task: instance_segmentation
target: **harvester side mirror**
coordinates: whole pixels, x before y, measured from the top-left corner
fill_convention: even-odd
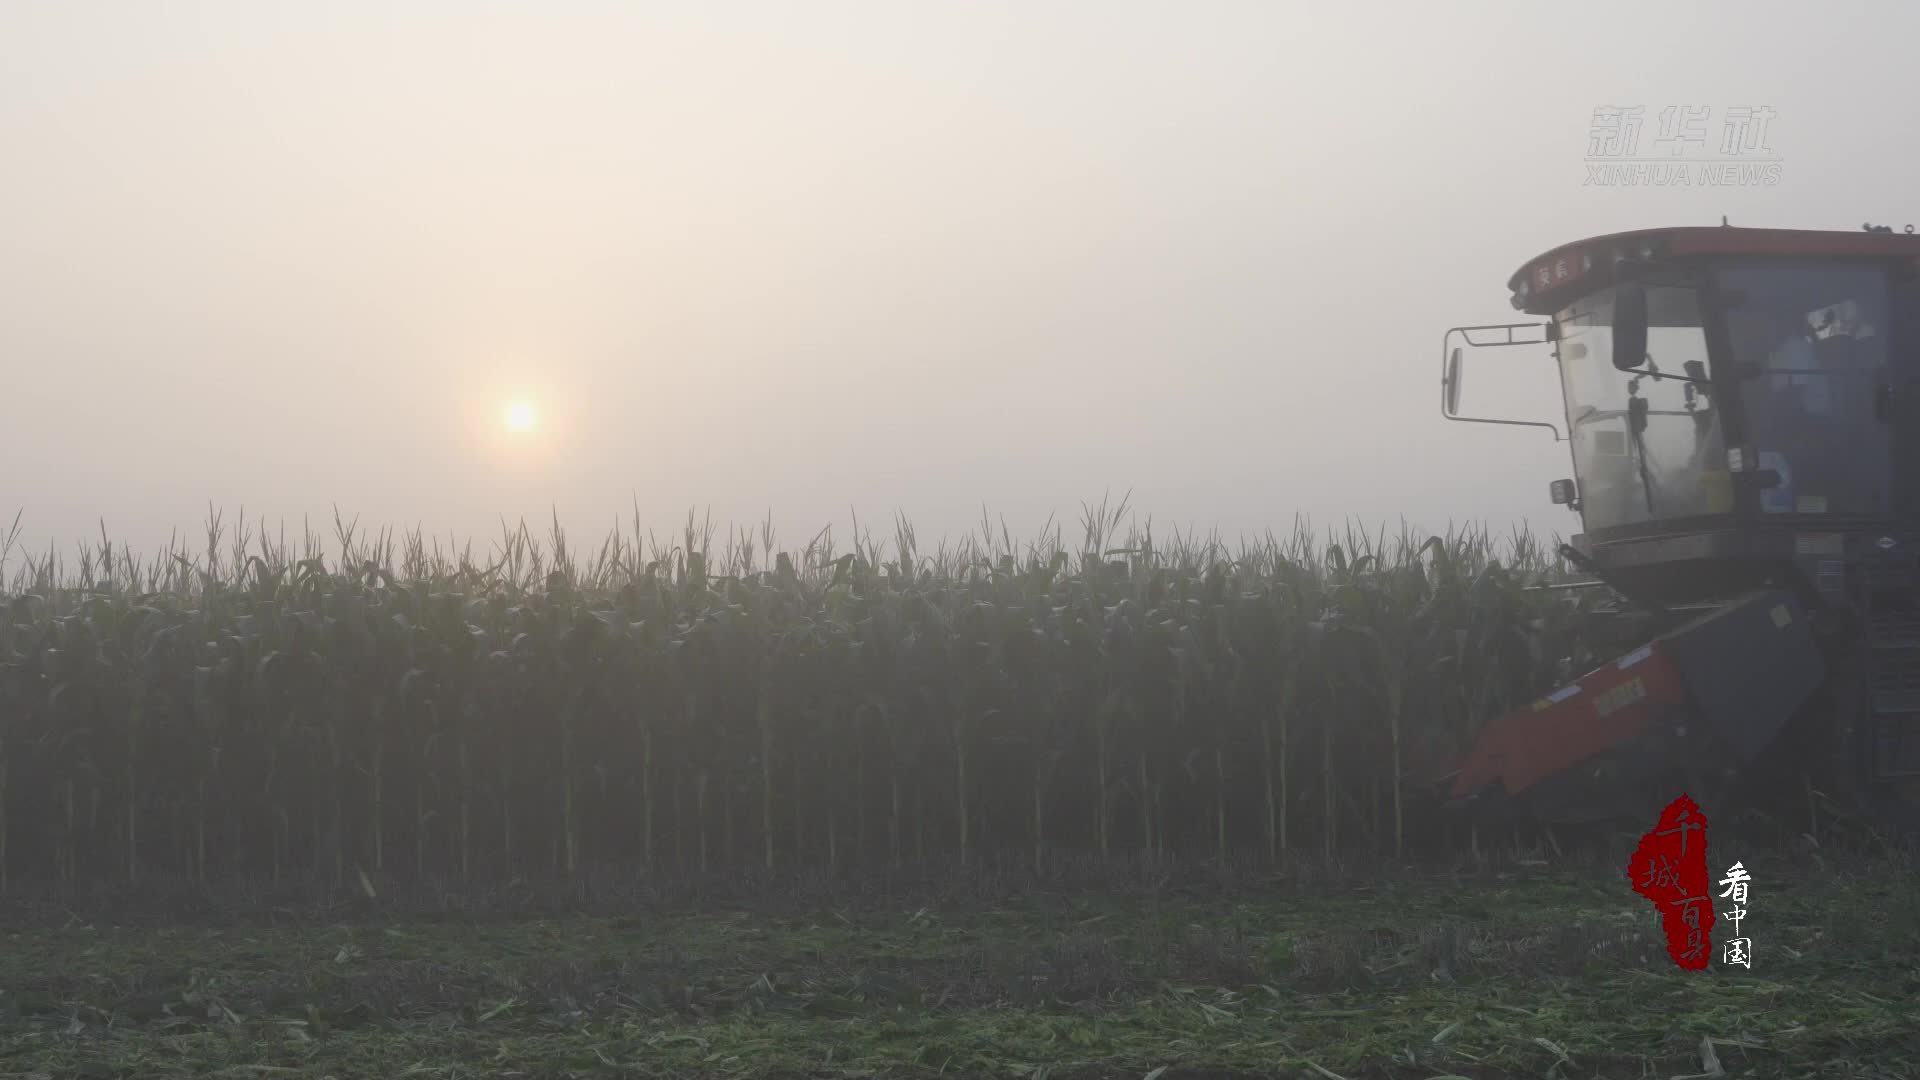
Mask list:
[[[1462,365],[1462,350],[1456,346],[1452,351],[1446,368],[1444,392],[1444,402],[1446,414],[1450,416],[1457,415],[1461,387]]]
[[[1636,285],[1622,287],[1615,300],[1612,334],[1612,363],[1615,368],[1624,371],[1638,368],[1646,358],[1648,327],[1647,299],[1645,289]]]

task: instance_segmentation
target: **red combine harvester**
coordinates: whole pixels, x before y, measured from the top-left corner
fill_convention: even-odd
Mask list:
[[[1920,820],[1920,236],[1870,226],[1859,232],[1730,228],[1725,225],[1626,232],[1568,244],[1526,264],[1510,281],[1513,307],[1546,322],[1451,328],[1443,339],[1442,414],[1452,420],[1545,428],[1570,444],[1574,477],[1551,484],[1552,500],[1579,513],[1583,528],[1560,553],[1609,595],[1594,611],[1586,643],[1616,660],[1482,728],[1475,747],[1447,773],[1456,805],[1500,804],[1552,822],[1649,815],[1684,790],[1711,812],[1735,784],[1783,761],[1812,776],[1828,795],[1906,833]],[[1551,350],[1564,397],[1566,424],[1460,415],[1463,357],[1475,349],[1531,346]]]

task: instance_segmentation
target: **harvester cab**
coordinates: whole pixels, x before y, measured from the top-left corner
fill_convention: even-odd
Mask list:
[[[1870,226],[1858,233],[1721,227],[1642,230],[1569,243],[1527,263],[1509,280],[1514,308],[1543,321],[1451,328],[1442,341],[1442,413],[1448,420],[1544,428],[1568,444],[1573,476],[1550,485],[1551,500],[1577,513],[1581,527],[1560,553],[1611,599],[1593,607],[1582,637],[1592,656],[1613,658],[1577,680],[1488,723],[1450,774],[1450,794],[1460,801],[1514,803],[1549,821],[1647,813],[1685,790],[1707,807],[1771,763],[1819,761],[1811,780],[1837,801],[1910,829],[1920,804],[1920,236]],[[1463,414],[1468,361],[1545,353],[1557,367],[1564,409],[1562,421]]]

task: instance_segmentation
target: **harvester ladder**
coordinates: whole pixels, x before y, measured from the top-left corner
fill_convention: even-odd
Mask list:
[[[1920,612],[1905,608],[1868,611],[1866,653],[1868,741],[1866,762],[1871,780],[1882,781],[1920,777]]]

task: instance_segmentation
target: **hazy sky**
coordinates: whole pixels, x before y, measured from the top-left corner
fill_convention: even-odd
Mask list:
[[[1111,488],[1157,522],[1238,533],[1352,516],[1575,528],[1545,493],[1568,459],[1545,432],[1447,423],[1437,413],[1438,343],[1448,325],[1513,321],[1505,280],[1524,260],[1558,243],[1623,228],[1716,223],[1822,228],[1918,222],[1909,87],[1920,8],[1891,4],[1601,5],[983,3],[343,3],[112,4],[0,1],[0,507],[39,548],[108,532],[145,550],[203,519],[209,502],[252,517],[326,520],[334,503],[365,521],[492,537],[501,514],[598,534],[638,501],[645,524],[670,533],[693,505],[743,525],[773,514],[784,542],[905,512],[926,538],[973,529],[984,503],[1022,537]],[[1584,187],[1594,108],[1643,105],[1645,147],[1665,106],[1710,106],[1709,143],[1731,107],[1771,106],[1777,186]],[[1544,352],[1475,359],[1467,406],[1511,368],[1516,406],[1558,419]],[[513,436],[502,419],[516,400],[538,410],[537,430]]]

